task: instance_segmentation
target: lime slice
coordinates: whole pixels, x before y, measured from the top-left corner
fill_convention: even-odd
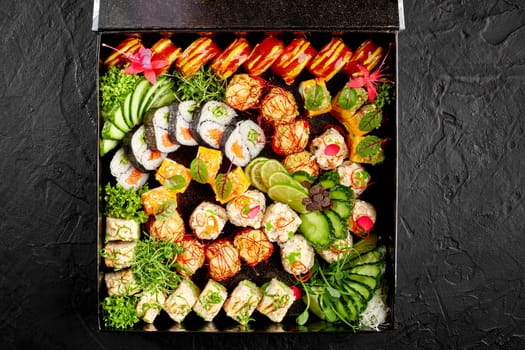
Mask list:
[[[250,178],[251,176],[251,172],[253,168],[254,165],[260,162],[264,162],[270,159],[266,158],[267,157],[257,157],[253,159],[252,159],[244,169],[244,171],[247,177]]]
[[[291,186],[297,189],[306,194],[308,194],[308,193],[307,189],[291,176],[285,173],[281,172],[275,172],[269,177],[268,182],[269,188],[279,184]]]
[[[259,190],[263,192],[267,192],[268,188],[264,182],[263,183],[261,169],[264,164],[266,164],[266,161],[261,161],[256,163],[252,166],[250,171],[250,175],[248,175],[248,179],[250,180],[251,184]]]
[[[267,188],[269,188],[269,179],[272,174],[279,172],[284,172],[285,174],[289,174],[288,173],[285,167],[279,161],[274,159],[270,159],[264,163],[260,170],[262,180]]]
[[[268,189],[268,195],[272,200],[283,203],[287,204],[294,210],[300,213],[304,213],[308,212],[305,206],[302,202],[303,199],[309,197],[305,193],[292,186],[287,185],[283,184],[278,184],[273,186]]]

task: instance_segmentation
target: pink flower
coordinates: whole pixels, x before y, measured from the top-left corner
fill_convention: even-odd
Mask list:
[[[165,60],[151,60],[151,50],[145,48],[141,45],[140,49],[135,53],[131,55],[127,55],[128,60],[132,63],[123,71],[127,74],[132,74],[143,73],[145,78],[153,84],[155,84],[157,76],[163,68],[167,66],[168,62]]]

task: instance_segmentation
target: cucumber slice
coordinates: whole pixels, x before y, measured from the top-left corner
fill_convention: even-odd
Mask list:
[[[332,241],[331,236],[332,236],[333,228],[328,218],[319,211],[311,211],[300,215],[302,222],[299,229],[303,234],[308,241],[315,247],[321,249],[326,249],[331,245]]]
[[[340,177],[337,171],[328,171],[321,175],[319,178],[318,184],[320,184],[323,188],[328,189],[329,189],[339,184],[340,178]]]
[[[166,77],[162,76],[157,79],[157,80],[155,84],[151,86],[145,94],[141,101],[140,100],[139,116],[143,116],[146,111],[151,105],[153,101],[153,96],[157,93],[158,89],[165,85],[168,81]]]
[[[146,108],[144,112],[158,104],[160,99],[162,99],[164,95],[170,91],[174,84],[171,80],[166,79],[157,89],[155,89],[154,93],[151,98],[147,103],[145,108]]]
[[[115,109],[115,111],[108,115],[106,118],[110,121],[118,128],[122,131],[126,133],[130,130],[130,127],[128,126],[126,121],[122,112],[122,109],[123,108],[119,107]]]
[[[126,133],[121,130],[113,123],[109,120],[106,120],[103,125],[101,132],[101,135],[102,139],[110,139],[119,141],[123,139],[126,134]]]
[[[101,157],[103,156],[118,146],[119,142],[117,140],[107,139],[101,139],[99,143],[99,152]]]
[[[342,302],[343,307],[347,312],[349,321],[355,321],[358,319],[359,315],[358,308],[353,299],[354,298],[344,298],[344,303]]]
[[[131,130],[135,125],[132,119],[131,112],[131,104],[133,93],[129,93],[126,97],[121,107],[124,120],[125,120],[127,125]]]
[[[336,200],[332,200],[332,206],[331,210],[332,210],[337,213],[342,220],[345,220],[349,218],[352,213],[353,208],[351,202],[345,201]]]
[[[353,281],[358,282],[364,285],[373,293],[377,287],[378,286],[378,282],[377,278],[368,276],[354,274],[350,274],[349,273],[348,278]]]
[[[345,291],[347,296],[346,300],[348,304],[352,304],[356,310],[357,316],[365,309],[367,304],[366,303],[361,294],[357,293],[354,289],[350,288],[345,288]]]
[[[166,106],[171,104],[176,101],[177,98],[175,94],[171,89],[172,85],[165,93],[160,96],[159,96],[153,101],[151,107],[149,108],[158,108]]]
[[[351,280],[345,282],[346,287],[350,289],[355,291],[361,298],[364,305],[370,300],[373,294],[369,288],[365,285],[357,281]]]
[[[329,198],[333,200],[349,201],[349,202],[353,201],[353,192],[351,188],[343,185],[337,185],[333,187],[332,187],[329,192]]]
[[[386,247],[382,245],[370,251],[360,255],[354,258],[347,263],[346,267],[350,267],[365,264],[371,264],[378,263],[383,261],[386,254]]]
[[[137,85],[133,93],[130,103],[130,117],[134,125],[135,126],[139,124],[143,117],[141,113],[141,108],[143,100],[149,90],[152,86],[150,82],[146,79],[141,79]]]
[[[333,236],[337,239],[344,239],[348,237],[348,227],[346,221],[347,220],[342,220],[337,213],[331,210],[324,210],[323,213],[330,221],[331,224],[333,228]]]
[[[350,269],[349,270],[350,273],[358,275],[368,276],[376,279],[382,275],[384,273],[385,269],[385,264],[383,263],[375,263],[371,264],[364,264],[355,266]]]
[[[312,176],[305,171],[301,170],[297,171],[292,174],[292,177],[300,183],[302,184],[307,183],[311,185],[315,182],[316,178],[317,177]]]

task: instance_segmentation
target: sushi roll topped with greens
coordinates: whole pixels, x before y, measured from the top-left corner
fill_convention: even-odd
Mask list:
[[[222,137],[228,125],[233,122],[237,115],[234,109],[222,102],[216,101],[207,101],[196,113],[198,114],[193,118],[191,126],[191,133],[200,144],[206,146],[217,149],[219,149]]]
[[[266,141],[264,132],[260,126],[251,120],[244,120],[229,126],[226,130],[222,138],[221,147],[228,159],[235,165],[243,167],[247,165],[249,161],[259,155],[264,148]]]

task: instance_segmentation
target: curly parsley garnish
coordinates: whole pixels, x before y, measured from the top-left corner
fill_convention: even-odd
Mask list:
[[[132,189],[127,190],[118,184],[113,187],[109,182],[104,188],[103,198],[105,203],[105,208],[104,213],[107,217],[130,220],[135,220],[140,223],[145,223],[147,219],[147,216],[143,210],[141,199],[141,195],[149,190],[147,185],[142,186],[137,192]]]

